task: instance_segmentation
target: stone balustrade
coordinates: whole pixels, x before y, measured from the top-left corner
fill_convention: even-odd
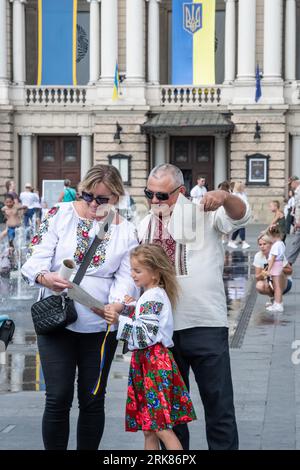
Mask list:
[[[86,102],[86,87],[74,87],[52,86],[25,86],[25,99],[26,105],[43,105],[47,106],[56,105],[60,105],[64,106],[75,105],[84,106]]]
[[[217,105],[220,104],[221,98],[221,87],[212,87],[176,86],[161,86],[161,92],[160,103],[162,106],[169,105],[187,105],[194,106],[206,104],[213,104]]]

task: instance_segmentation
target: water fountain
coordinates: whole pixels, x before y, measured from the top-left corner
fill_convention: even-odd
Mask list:
[[[11,299],[16,300],[28,300],[32,299],[32,295],[28,294],[28,288],[25,292],[24,286],[24,282],[22,277],[21,270],[22,265],[25,261],[26,251],[27,251],[26,238],[26,232],[23,226],[16,228],[16,237],[15,248],[17,263],[17,271],[13,272],[17,274],[17,283],[16,294],[11,297]]]

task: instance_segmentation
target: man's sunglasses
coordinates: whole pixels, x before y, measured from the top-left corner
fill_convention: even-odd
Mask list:
[[[169,193],[165,192],[154,192],[146,188],[144,189],[144,193],[147,199],[152,200],[155,195],[157,199],[161,201],[165,201],[169,199],[170,196],[178,190],[181,186],[181,185],[179,186]]]
[[[109,202],[110,196],[102,196],[100,195],[95,197],[94,195],[86,192],[82,191],[81,197],[84,201],[88,203],[92,203],[95,200],[98,205],[101,205],[106,204]]]

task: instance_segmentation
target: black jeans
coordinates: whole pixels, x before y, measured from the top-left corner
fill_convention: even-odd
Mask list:
[[[207,443],[210,450],[233,450],[238,449],[238,436],[233,399],[233,391],[231,375],[228,336],[228,329],[224,327],[198,327],[174,332],[173,338],[174,342],[173,354],[186,385],[189,390],[189,371],[191,366],[194,373],[204,408],[205,414]],[[182,445],[185,450],[189,449],[189,433],[188,428],[186,424],[176,426],[174,430],[180,440]]]
[[[100,350],[105,336],[105,332],[97,333],[76,333],[66,329],[60,332],[46,336],[38,336],[38,346],[46,387],[46,401],[42,427],[44,445],[46,450],[67,450],[69,435],[69,415],[73,400],[76,369],[78,367],[78,390],[79,416],[77,426],[77,450],[97,450],[103,433],[105,420],[104,403],[107,380],[111,364],[117,346],[116,331],[108,334],[105,349],[105,362],[102,374],[100,388],[96,396],[91,394],[99,376],[100,366]]]

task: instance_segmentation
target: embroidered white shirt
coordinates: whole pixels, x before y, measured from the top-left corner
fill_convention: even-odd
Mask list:
[[[178,305],[174,311],[174,330],[181,330],[196,327],[228,327],[226,300],[223,279],[224,257],[224,249],[221,235],[230,233],[246,225],[250,219],[251,213],[249,204],[245,201],[246,209],[244,217],[239,220],[230,219],[223,206],[212,212],[205,212],[202,221],[203,225],[198,229],[203,231],[203,244],[199,249],[195,249],[188,241],[184,246],[182,241],[176,244],[176,260],[175,267],[178,281],[181,288]],[[138,232],[140,241],[148,243],[148,229],[150,221],[154,216],[150,213],[141,221]],[[182,257],[179,251],[185,251]],[[175,224],[183,224],[177,220]],[[153,241],[150,235],[149,242]]]
[[[173,333],[173,319],[171,303],[164,289],[157,287],[146,290],[136,303],[134,314],[132,317],[122,315],[119,316],[119,322],[117,339],[128,340],[128,347],[130,350],[143,349],[158,343],[162,343],[165,347],[173,347],[172,337]]]
[[[32,253],[22,268],[22,274],[32,286],[36,285],[35,279],[38,272],[45,271],[58,272],[63,259],[69,258],[74,259],[78,269],[84,255],[98,231],[98,222],[80,218],[77,213],[72,202],[65,202],[50,210],[41,225],[38,234],[33,238],[30,248]],[[135,228],[130,222],[124,220],[118,225],[112,224],[105,238],[98,247],[91,263],[80,285],[85,290],[94,297],[105,304],[123,300],[126,294],[134,297],[138,297],[138,291],[130,275],[130,268],[129,251],[138,244]],[[84,306],[75,302],[78,317],[77,321],[67,327],[73,331],[87,333],[105,331],[107,327],[106,321]],[[44,289],[44,298],[54,293],[48,289]],[[117,329],[112,326],[112,330]]]

